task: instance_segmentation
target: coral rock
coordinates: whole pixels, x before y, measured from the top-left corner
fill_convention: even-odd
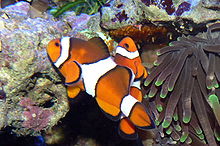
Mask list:
[[[47,127],[51,117],[52,117],[54,113],[53,111],[49,109],[45,109],[41,107],[35,105],[35,103],[29,98],[24,98],[24,99],[20,101],[20,105],[27,109],[27,110],[23,112],[24,115],[26,120],[23,122],[22,126],[24,126],[26,128],[30,128],[36,130],[34,131],[39,131]]]
[[[157,27],[152,25],[146,26],[148,25],[140,26],[142,25],[138,26],[130,25],[115,30],[111,30],[110,32],[110,36],[119,40],[127,36],[131,37],[136,43],[148,42],[153,43],[157,41],[158,40],[166,40],[166,39],[168,32],[167,28],[163,27]]]
[[[146,0],[118,0],[116,1],[111,1],[108,6],[102,7],[101,12],[102,16],[101,17],[101,22],[102,20],[101,26],[106,29],[116,29],[123,26],[139,24],[142,22],[151,21],[155,22],[162,21],[173,21],[180,18],[185,19],[191,20],[196,23],[207,22],[205,21],[220,19],[219,6],[217,0],[214,0],[214,2],[209,2],[202,0],[177,0],[179,1],[171,0],[162,0],[158,1]]]

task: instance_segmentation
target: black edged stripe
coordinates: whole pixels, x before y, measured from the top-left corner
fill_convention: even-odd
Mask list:
[[[70,53],[70,51],[68,57],[59,67],[59,69],[61,69],[65,62],[69,60],[71,58]]]

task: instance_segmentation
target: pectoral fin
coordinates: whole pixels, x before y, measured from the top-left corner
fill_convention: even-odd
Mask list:
[[[61,70],[60,70],[62,74],[65,78],[65,83],[66,85],[70,85],[76,83],[81,79],[81,75],[82,73],[80,65],[77,62],[73,61],[68,61],[70,62],[66,62],[62,67]]]
[[[145,68],[142,64],[141,62],[135,62],[136,70],[137,71],[135,76],[137,77],[135,78],[140,78],[141,77],[146,78],[147,76],[147,72]]]

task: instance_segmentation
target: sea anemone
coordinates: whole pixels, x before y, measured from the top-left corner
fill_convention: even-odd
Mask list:
[[[220,106],[219,102],[220,92],[219,84],[220,80],[220,33],[218,32],[218,36],[214,38],[214,31],[219,31],[220,29],[220,22],[212,25],[208,28],[206,38],[194,37],[196,36],[181,37],[176,41],[170,43],[170,45],[161,49],[157,52],[158,60],[154,64],[155,66],[149,71],[149,75],[144,82],[147,92],[146,96],[149,100],[152,107],[157,107],[151,109],[155,116],[156,120],[156,124],[158,127],[161,137],[171,137],[174,142],[180,144],[186,143],[187,144],[195,143],[202,145],[206,144],[215,145],[220,142]]]

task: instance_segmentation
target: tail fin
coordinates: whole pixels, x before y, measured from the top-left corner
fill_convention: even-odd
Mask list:
[[[129,118],[133,124],[139,128],[144,129],[150,129],[155,128],[155,125],[153,121],[148,114],[143,104],[139,102],[137,102],[133,107],[129,116]]]
[[[122,118],[119,124],[119,132],[120,136],[121,136],[126,139],[132,140],[137,139],[138,135],[136,131],[136,128],[135,127],[128,118],[124,117],[125,118]]]

